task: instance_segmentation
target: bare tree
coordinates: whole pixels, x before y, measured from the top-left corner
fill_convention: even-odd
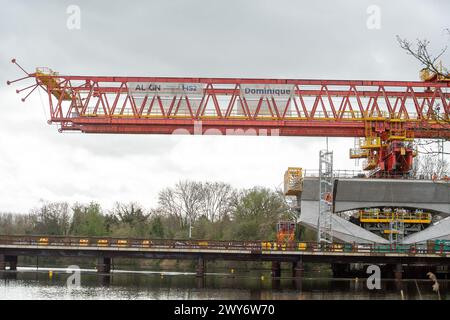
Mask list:
[[[194,222],[197,218],[201,208],[202,192],[202,184],[198,182],[183,181],[176,184],[175,188],[167,188],[162,190],[159,194],[159,198],[158,202],[162,212],[169,215],[172,215],[178,218],[182,227],[188,226],[189,221]]]
[[[64,202],[54,202],[52,203],[44,203],[40,208],[36,208],[31,211],[31,216],[33,220],[34,227],[34,231],[41,234],[60,235],[68,235],[70,228],[70,223],[71,215],[68,203]]]
[[[150,214],[145,212],[141,205],[135,202],[131,202],[127,204],[116,202],[113,210],[113,214],[118,217],[121,222],[126,223],[131,225],[133,224],[146,222]]]
[[[417,39],[415,44],[406,39],[402,38],[397,35],[397,40],[401,48],[406,51],[406,53],[412,56],[422,64],[424,68],[429,70],[433,72],[437,75],[444,77],[448,77],[449,72],[446,68],[439,65],[439,60],[447,50],[447,45],[436,54],[430,53],[429,48],[430,42],[426,39]],[[450,35],[449,29],[448,28],[444,30]]]
[[[429,48],[431,43],[426,39],[417,39],[415,44],[408,40],[397,35],[397,40],[401,48],[409,55],[410,55],[420,62],[423,67],[422,71],[431,71],[437,78],[441,77],[446,78],[450,77],[449,70],[443,66],[440,60],[443,56],[447,49],[447,45],[436,54],[431,53]],[[423,147],[421,152],[427,154],[434,154],[439,152],[427,150],[427,147],[438,142],[435,140],[425,140],[417,143],[418,147]],[[437,105],[436,109],[433,112],[433,117],[442,122],[449,122],[450,119],[442,116],[440,110],[441,106]],[[450,38],[450,29],[446,28],[444,31]],[[449,129],[443,128],[444,131]],[[444,154],[450,154],[449,152]],[[448,140],[449,138],[443,140]],[[448,101],[450,101],[448,97]]]
[[[202,213],[208,220],[213,222],[217,220],[222,220],[226,215],[230,214],[231,208],[230,204],[234,195],[234,191],[230,185],[228,184],[217,182],[212,183],[207,181],[202,187],[202,192],[201,207]]]
[[[416,174],[418,176],[422,176],[427,179],[432,179],[434,176],[439,177],[449,176],[450,172],[450,166],[449,162],[444,159],[440,159],[437,155],[424,155],[419,158],[417,171]]]
[[[417,141],[416,142],[415,144],[418,148],[417,152],[421,154],[434,155],[450,155],[450,152],[447,152],[443,150],[436,150],[435,145],[440,142],[435,139],[421,139]],[[445,142],[447,140],[443,139],[442,139],[441,143]]]

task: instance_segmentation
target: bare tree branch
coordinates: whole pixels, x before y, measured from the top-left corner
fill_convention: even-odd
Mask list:
[[[404,39],[397,35],[397,41],[402,49],[406,51],[406,53],[412,56],[422,64],[424,68],[429,70],[440,76],[444,77],[448,77],[448,70],[444,67],[441,69],[438,65],[438,61],[443,55],[447,49],[447,45],[442,49],[435,55],[430,54],[428,49],[430,42],[424,38],[423,40],[417,39],[415,45],[408,40]]]

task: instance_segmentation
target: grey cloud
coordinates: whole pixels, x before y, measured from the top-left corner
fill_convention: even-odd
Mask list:
[[[448,25],[449,2],[439,1],[278,1],[199,1],[31,1],[0,1],[0,107],[3,113],[0,128],[0,177],[9,177],[0,181],[3,196],[0,200],[0,208],[14,209],[13,199],[20,199],[22,208],[32,207],[38,199],[54,192],[55,197],[73,199],[73,194],[90,195],[106,204],[122,199],[133,199],[154,206],[158,190],[182,178],[225,180],[239,187],[261,184],[269,186],[279,185],[285,166],[293,165],[315,168],[318,161],[318,150],[325,145],[324,138],[278,138],[274,140],[221,138],[151,136],[59,134],[55,128],[47,125],[38,94],[23,104],[15,93],[16,86],[6,87],[5,82],[22,75],[9,61],[14,57],[29,71],[38,66],[47,66],[65,74],[241,77],[416,80],[420,66],[397,47],[396,34],[412,39],[427,37],[437,51],[449,39],[440,31]],[[354,163],[347,158],[353,139],[330,139],[330,144],[335,151],[335,168],[355,168]],[[66,7],[75,3],[81,7],[81,30],[67,30],[66,25]],[[381,10],[381,30],[366,29],[368,5],[378,5]],[[67,172],[71,175],[46,175],[37,173],[25,180],[24,174],[32,170]],[[79,181],[93,187],[91,192],[70,184],[71,180],[81,176]],[[17,160],[18,155],[33,161],[37,159],[43,163],[39,168]],[[87,156],[86,163],[72,158],[75,151]],[[258,169],[261,174],[251,173],[256,163],[264,167]],[[99,178],[98,166],[105,166]],[[20,195],[21,183],[28,183]],[[106,174],[117,170],[116,176]]]

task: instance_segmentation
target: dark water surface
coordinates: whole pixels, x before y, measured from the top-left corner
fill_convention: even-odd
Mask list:
[[[194,273],[155,271],[120,271],[116,270],[109,275],[98,275],[95,270],[83,269],[80,275],[81,286],[69,288],[66,283],[71,273],[67,273],[65,268],[56,268],[48,269],[20,268],[17,272],[5,271],[0,271],[0,299],[125,299],[257,299],[282,299],[286,300],[309,299],[396,299],[438,299],[438,294],[432,291],[432,282],[428,280],[404,280],[400,282],[390,279],[382,280],[380,290],[369,290],[366,285],[366,279],[343,279],[321,278],[314,274],[308,274],[300,281],[289,278],[282,278],[277,281],[272,280],[268,270],[261,270],[253,272],[217,273],[209,273],[203,278],[197,278]],[[449,281],[440,280],[440,293],[441,299],[450,300],[449,287]],[[52,275],[48,274],[51,269]]]

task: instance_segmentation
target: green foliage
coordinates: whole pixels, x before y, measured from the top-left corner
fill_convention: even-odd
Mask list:
[[[105,218],[102,213],[100,205],[96,203],[92,202],[88,205],[75,204],[73,208],[72,207],[73,212],[72,221],[70,230],[72,235],[83,236],[102,236],[107,234],[106,230]]]
[[[113,209],[105,213],[98,203],[81,204],[77,203],[70,208],[67,203],[46,203],[35,209],[28,215],[6,214],[0,214],[0,234],[43,234],[54,235],[99,236],[178,239],[188,238],[188,220],[192,223],[192,236],[196,239],[225,240],[272,240],[276,238],[276,224],[281,220],[290,219],[290,211],[282,195],[278,192],[265,188],[256,187],[251,189],[238,191],[223,183],[193,183],[185,182],[176,184],[175,189],[168,188],[163,190],[159,199],[158,207],[149,211],[144,210],[138,203],[116,203]]]
[[[272,240],[276,238],[276,224],[281,220],[289,219],[289,209],[281,194],[265,188],[255,188],[242,191],[235,200],[234,205],[235,230],[233,239],[244,240],[252,240],[261,239]]]
[[[162,217],[158,216],[152,219],[150,223],[150,232],[153,238],[157,238],[161,239],[164,238],[165,233],[164,226],[162,219]]]

